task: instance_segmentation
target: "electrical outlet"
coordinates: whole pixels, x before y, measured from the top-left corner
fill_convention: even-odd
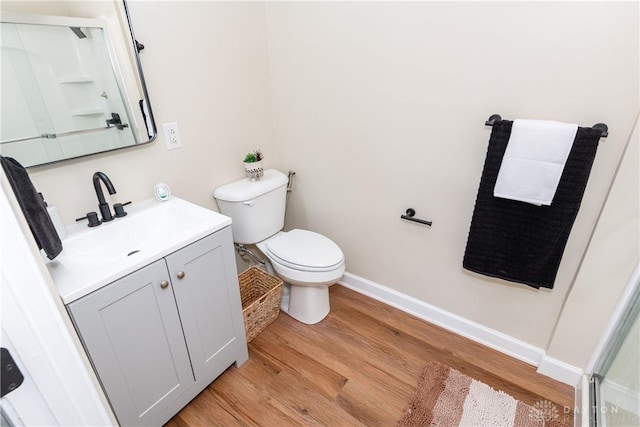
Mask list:
[[[182,146],[177,122],[173,122],[171,123],[164,123],[163,127],[165,138],[165,142],[168,150],[172,150],[174,149],[181,148]]]

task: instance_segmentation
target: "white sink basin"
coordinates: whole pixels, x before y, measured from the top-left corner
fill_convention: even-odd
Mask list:
[[[84,224],[71,227],[67,238],[63,240],[63,251],[57,258],[46,263],[55,285],[65,305],[115,280],[231,224],[231,219],[215,212],[174,197],[170,201],[158,202],[154,199],[126,206],[128,215],[91,229]]]

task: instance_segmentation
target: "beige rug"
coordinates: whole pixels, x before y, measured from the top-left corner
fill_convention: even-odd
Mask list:
[[[531,406],[520,402],[504,392],[495,390],[487,385],[451,368],[435,362],[429,362],[419,380],[417,388],[403,417],[398,423],[398,427],[432,426],[437,427],[468,426],[488,426],[492,427],[505,426],[527,427],[532,426],[538,427],[563,426],[562,420],[564,416],[561,409],[551,402],[542,400]]]

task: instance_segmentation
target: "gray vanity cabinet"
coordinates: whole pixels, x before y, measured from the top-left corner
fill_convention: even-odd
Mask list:
[[[215,234],[192,244],[186,248],[165,257],[170,274],[176,301],[181,320],[195,378],[199,381],[205,380],[206,386],[231,364],[235,361],[239,350],[247,351],[242,311],[234,252],[230,228],[228,227]]]
[[[226,228],[202,239],[67,305],[90,359],[121,426],[140,425],[151,426],[165,423],[228,367],[235,362],[240,365],[248,358],[233,249],[230,230]]]
[[[159,260],[69,305],[73,318],[96,371],[119,421],[122,426],[140,424],[153,425],[169,402],[173,401],[196,382],[191,369],[178,313],[164,260]],[[166,287],[161,287],[164,280]]]

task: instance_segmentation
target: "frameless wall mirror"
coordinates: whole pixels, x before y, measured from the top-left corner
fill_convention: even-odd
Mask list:
[[[47,12],[70,12],[77,16],[45,15],[15,12],[24,10],[17,6],[10,12],[12,2],[2,1],[0,46],[1,50],[0,154],[14,158],[26,167],[31,167],[147,143],[155,140],[156,130],[138,55],[139,44],[135,41],[125,2],[112,2],[106,10],[104,2],[82,2],[81,11],[71,2],[46,2]],[[84,13],[90,16],[104,13],[112,15],[107,19],[77,17]],[[30,13],[39,2],[27,2]],[[92,4],[102,8],[98,11],[86,11]]]

